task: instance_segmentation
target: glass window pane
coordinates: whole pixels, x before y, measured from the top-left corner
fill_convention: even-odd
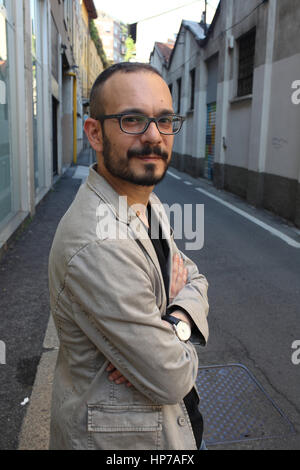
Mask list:
[[[43,109],[42,80],[41,53],[41,38],[38,32],[40,27],[40,19],[39,2],[36,0],[31,0],[31,10],[32,32],[32,72],[33,94],[33,139],[34,161],[34,177],[36,194],[44,185],[44,167],[42,147],[43,142],[42,135],[43,119],[42,121]]]
[[[34,161],[34,170],[35,188],[38,188],[39,184],[39,180],[38,175],[39,177],[38,158],[38,136],[37,127],[38,123],[37,121],[38,117],[37,112],[37,70],[36,61],[34,57],[32,57],[32,68],[33,90],[33,139]]]
[[[35,58],[36,56],[36,39],[37,35],[36,26],[36,4],[35,0],[31,0],[30,6],[31,16],[32,34],[32,54]]]
[[[7,26],[5,18],[0,11],[0,222],[12,211],[11,182],[11,154],[10,145],[9,104],[9,69],[7,45]]]

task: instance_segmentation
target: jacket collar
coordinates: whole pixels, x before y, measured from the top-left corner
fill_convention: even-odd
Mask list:
[[[97,163],[91,165],[89,169],[89,173],[88,177],[86,181],[87,185],[102,199],[108,204],[118,220],[127,224],[130,222],[130,218],[132,211],[128,206],[124,204],[120,204],[120,196],[112,187],[97,171]],[[124,199],[121,200],[124,202]]]
[[[136,213],[127,205],[126,198],[120,198],[120,196],[105,179],[96,170],[97,163],[91,165],[89,169],[89,174],[86,182],[89,187],[110,206],[118,220],[128,225],[137,218]],[[167,216],[159,199],[153,192],[150,195],[149,201],[152,211],[152,216],[154,216],[153,222],[157,224],[159,220],[162,228],[163,235],[168,241],[171,231],[171,230]]]

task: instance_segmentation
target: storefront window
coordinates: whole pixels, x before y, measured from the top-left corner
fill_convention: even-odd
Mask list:
[[[32,35],[32,68],[33,90],[33,136],[34,158],[34,171],[35,189],[37,193],[44,185],[44,166],[42,146],[42,115],[43,117],[42,108],[43,102],[42,93],[42,77],[41,54],[41,37],[39,33],[39,22],[40,18],[39,13],[39,0],[31,0],[31,13]]]
[[[3,6],[5,6],[5,2],[0,0],[0,6],[2,7],[0,10],[0,224],[12,212],[12,193],[11,170],[11,156],[10,133],[10,114],[9,83],[9,62],[7,32],[8,27]]]

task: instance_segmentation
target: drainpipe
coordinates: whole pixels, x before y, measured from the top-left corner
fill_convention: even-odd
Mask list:
[[[77,165],[77,78],[76,73],[72,72],[67,72],[66,75],[74,78],[73,83],[73,163]]]

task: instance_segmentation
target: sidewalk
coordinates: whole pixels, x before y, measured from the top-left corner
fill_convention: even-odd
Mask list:
[[[6,345],[6,364],[0,364],[0,424],[3,431],[0,435],[0,449],[17,449],[21,426],[24,421],[20,444],[20,448],[35,449],[47,448],[47,430],[49,414],[49,392],[57,345],[50,325],[45,340],[44,339],[49,317],[48,272],[48,257],[53,238],[59,221],[66,211],[77,193],[81,180],[71,178],[76,168],[70,167],[49,192],[37,207],[36,215],[31,222],[18,233],[0,263],[0,297],[1,313],[0,338]],[[22,405],[25,398],[29,398],[29,403]],[[36,374],[38,364],[38,374]]]
[[[47,450],[49,445],[50,410],[52,382],[56,362],[59,343],[52,318],[50,315],[43,344],[43,350],[35,378],[35,380],[26,415],[23,421],[19,439],[18,450]],[[82,179],[88,174],[88,168],[95,160],[95,155],[91,148],[87,148],[80,152],[77,159],[77,165],[70,168],[54,187],[54,194],[49,195],[47,203],[54,208],[57,204],[61,207],[56,216],[52,218],[51,230],[52,234],[50,242],[45,249],[45,258],[48,258],[48,254],[57,225],[61,217],[66,211],[80,186]],[[43,216],[47,218],[47,206]],[[65,203],[61,206],[62,197]],[[45,291],[45,296],[49,294]]]
[[[32,392],[26,415],[23,422],[19,440],[19,450],[47,450],[49,445],[50,410],[52,382],[56,362],[59,343],[52,317],[50,316],[43,344],[43,350],[38,367]],[[60,208],[61,212],[57,218],[53,218],[52,225],[54,235],[61,213],[65,212],[72,201],[82,181],[86,176],[88,172],[88,168],[95,160],[95,152],[90,148],[86,148],[79,153],[77,160],[77,165],[70,168],[59,182],[55,186],[54,192],[60,187],[59,195],[50,195],[53,206],[60,202],[63,195],[69,195],[65,199],[65,204]],[[48,258],[48,249],[45,254]]]

